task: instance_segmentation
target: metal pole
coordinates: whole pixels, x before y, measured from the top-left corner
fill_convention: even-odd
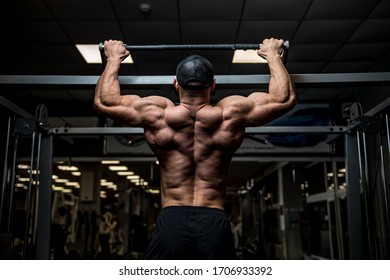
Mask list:
[[[11,115],[8,119],[8,126],[7,131],[5,148],[4,157],[3,177],[2,182],[1,198],[0,205],[0,228],[1,230],[3,211],[4,203],[5,191],[7,182],[8,166],[9,147],[10,145],[11,126],[12,124],[12,119]]]
[[[37,207],[39,200],[37,192],[39,184],[39,178],[40,168],[39,170],[40,164],[41,149],[42,139],[42,135],[39,131],[38,133],[37,154],[37,158],[35,166],[36,166],[36,172],[35,177],[36,185],[34,189],[34,200],[33,198],[34,203],[33,205],[31,217],[32,217],[32,224],[33,226],[32,231],[33,229],[32,236],[32,244],[36,244],[37,225],[36,222],[38,219],[37,215],[38,211],[37,212]]]
[[[382,138],[381,133],[378,133],[380,150],[381,170],[381,174],[383,185],[383,197],[385,209],[384,214],[385,212],[386,232],[388,235],[390,232],[389,208],[388,195],[388,180],[385,168],[386,164],[384,156],[384,150]],[[385,132],[388,132],[387,128]]]
[[[9,208],[8,217],[6,235],[6,252],[8,259],[9,257],[10,250],[9,241],[9,237],[11,230],[11,224],[12,220],[14,195],[15,181],[15,173],[17,157],[19,134],[16,134],[14,142],[14,147],[12,163],[12,169],[10,173],[11,182],[10,183],[10,189]]]
[[[170,50],[247,50],[251,49],[256,50],[262,47],[262,44],[257,43],[249,44],[193,44],[171,45],[126,45],[125,43],[125,48],[130,51],[149,51]],[[285,41],[283,46],[284,50],[289,48],[289,41]],[[99,42],[99,50],[104,52],[104,44]]]
[[[296,127],[288,126],[264,126],[262,127],[248,127],[245,129],[245,133],[256,134],[276,134],[274,133],[283,134],[297,133],[318,134],[342,134],[346,131],[346,127],[342,126],[294,126]],[[62,127],[50,128],[50,133],[57,135],[105,135],[128,134],[143,134],[144,132],[143,128],[121,127],[70,127],[66,128]]]
[[[336,161],[332,161],[332,168],[334,184],[334,188],[335,216],[337,243],[339,254],[339,259],[345,259],[344,254],[343,237],[342,233],[343,229],[341,219],[342,221],[341,215],[340,204],[338,194],[339,186],[337,174],[338,174],[337,165]]]
[[[364,85],[367,86],[382,86],[390,81],[390,72],[364,72],[362,73],[333,73],[311,74],[292,74],[290,75],[295,85],[307,88],[308,86],[333,88],[335,84],[339,87],[347,87]],[[100,76],[55,75],[0,75],[0,84],[9,85],[68,85],[72,86],[83,85],[90,85],[95,86]],[[261,85],[269,85],[270,74],[262,75],[214,75],[217,82],[217,89],[224,88],[230,89],[239,87],[252,89]],[[119,76],[119,80],[122,86],[138,88],[159,89],[166,89],[167,86],[173,88],[172,80],[174,73],[171,75],[162,75],[143,76],[125,75]],[[25,117],[30,117],[32,116],[0,96],[0,104],[19,115]],[[380,104],[385,108],[390,102],[390,98]]]
[[[359,168],[361,161],[360,156],[360,152],[356,133],[345,133],[346,159],[346,166],[347,174],[346,172],[347,192],[347,201],[348,231],[350,232],[349,237],[349,259],[354,260],[358,260],[363,259],[362,232],[361,206],[360,185],[359,178],[360,178],[358,170],[363,171]]]
[[[390,130],[389,117],[387,113],[385,116],[386,131],[387,139],[388,156],[389,160],[390,158]]]
[[[370,257],[372,254],[373,246],[371,238],[370,229],[371,222],[370,221],[368,208],[369,200],[367,196],[367,189],[368,185],[366,183],[366,178],[363,165],[363,161],[361,153],[362,150],[360,132],[358,131],[356,132],[357,146],[357,150],[359,166],[359,178],[360,194],[362,194],[364,202],[363,209],[365,216],[366,231],[368,244],[368,250]],[[348,187],[349,189],[349,185],[347,185]]]
[[[27,198],[26,216],[25,233],[24,239],[23,254],[24,258],[27,259],[27,248],[29,247],[30,243],[29,237],[30,235],[30,230],[31,208],[32,192],[33,182],[33,172],[34,168],[33,167],[34,163],[35,151],[35,143],[36,133],[35,131],[32,135],[31,153],[30,156],[30,169],[28,189]]]
[[[38,202],[38,213],[37,228],[36,259],[41,260],[45,260],[49,259],[50,247],[50,237],[51,215],[51,206],[52,184],[52,170],[53,136],[49,134],[44,134],[42,137],[42,145],[43,149],[40,150],[40,156],[41,160],[39,166],[39,173],[38,177],[40,182],[38,192],[39,199]]]

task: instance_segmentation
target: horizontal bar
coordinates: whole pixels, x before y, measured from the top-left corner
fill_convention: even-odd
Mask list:
[[[24,110],[6,99],[0,96],[0,105],[7,109],[12,113],[13,113],[20,117],[27,118],[34,118],[34,116]]]
[[[304,84],[331,85],[341,83],[355,84],[368,83],[372,83],[376,84],[386,82],[390,82],[390,72],[371,72],[367,73],[349,73],[327,74],[290,74],[295,84]],[[100,76],[72,76],[50,75],[0,75],[0,85],[54,85],[91,85],[95,86]],[[269,75],[216,75],[217,86],[248,85],[254,85],[269,84]],[[154,87],[159,86],[172,86],[172,80],[175,76],[120,76],[119,78],[121,85],[142,86]]]
[[[345,160],[344,157],[339,157],[324,155],[325,154],[317,155],[310,155],[308,154],[304,156],[290,156],[280,155],[276,156],[264,154],[261,154],[261,158],[257,155],[246,155],[244,156],[235,154],[232,161],[235,162],[280,162],[291,161],[308,162],[312,161],[327,162],[333,161],[342,162]],[[72,156],[72,162],[99,162],[103,160],[119,160],[122,162],[153,162],[158,159],[154,156],[129,156],[127,155],[123,156],[115,155],[115,157],[82,157]],[[62,157],[54,157],[52,161],[56,162],[66,161],[70,158]],[[21,161],[28,161],[28,158],[20,158]]]
[[[261,127],[249,127],[244,131],[248,134],[291,134],[295,133],[316,134],[340,134],[346,132],[346,127],[342,126],[297,126],[293,127],[281,126],[265,126]],[[51,128],[50,133],[57,135],[106,135],[129,134],[143,134],[144,130],[142,128],[120,127],[73,127],[65,128],[62,127],[58,128]]]
[[[261,158],[259,155],[248,155],[244,156],[240,155],[234,155],[232,161],[235,162],[285,162],[287,161],[304,162],[316,161],[321,162],[328,162],[332,161],[341,162],[345,161],[344,157],[338,157],[330,156],[322,154],[317,156],[318,155],[305,155],[304,157],[300,156],[286,156],[284,155],[272,156],[265,154],[261,154]],[[72,156],[72,162],[99,162],[103,160],[119,160],[122,162],[154,162],[158,159],[154,156],[132,156],[124,155],[126,156],[115,155],[115,157],[82,157]],[[68,161],[70,158],[62,157],[54,157],[52,162]],[[29,158],[21,157],[19,161],[29,161]]]
[[[171,45],[125,45],[125,48],[130,51],[139,50],[146,51],[157,50],[155,51],[162,50],[247,50],[252,49],[256,50],[262,47],[262,44],[256,43],[258,44],[193,44]],[[284,41],[284,49],[289,49],[289,41]],[[104,44],[99,42],[99,50],[102,51],[104,50]]]

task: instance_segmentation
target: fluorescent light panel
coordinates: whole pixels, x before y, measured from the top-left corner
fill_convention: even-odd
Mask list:
[[[121,162],[118,160],[102,160],[101,163],[104,164],[118,164]]]
[[[57,168],[63,171],[78,171],[78,167],[74,166],[64,165],[58,165]]]
[[[107,167],[112,171],[126,171],[129,169],[125,166],[118,166],[120,165],[116,166],[114,166],[116,165],[112,166]]]
[[[252,64],[261,63],[267,63],[267,61],[258,55],[256,50],[236,50],[234,53],[232,63],[236,63],[238,64],[240,63],[245,64],[243,63],[249,64],[254,63]]]
[[[85,60],[88,64],[102,64],[100,52],[98,44],[76,44],[76,47]],[[129,55],[126,59],[121,62],[130,64],[134,63],[131,57],[131,55]]]
[[[127,176],[134,175],[134,172],[130,171],[119,171],[118,170],[117,175],[122,176]]]

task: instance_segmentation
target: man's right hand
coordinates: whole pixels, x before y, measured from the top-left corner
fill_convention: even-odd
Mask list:
[[[267,60],[267,57],[272,56],[281,56],[284,50],[283,51],[284,43],[284,42],[285,41],[272,38],[271,39],[267,39],[263,40],[261,48],[257,50],[257,54],[263,58]]]
[[[113,61],[117,60],[122,61],[131,54],[127,51],[123,42],[122,41],[112,40],[106,40],[104,43],[104,49],[105,55],[109,61]]]

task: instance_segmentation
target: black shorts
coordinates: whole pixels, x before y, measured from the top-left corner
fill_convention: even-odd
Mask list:
[[[172,259],[236,259],[235,247],[230,225],[229,217],[223,210],[214,208],[191,206],[171,206],[163,208],[156,222],[156,227],[154,232],[144,259],[161,259],[159,260]]]

